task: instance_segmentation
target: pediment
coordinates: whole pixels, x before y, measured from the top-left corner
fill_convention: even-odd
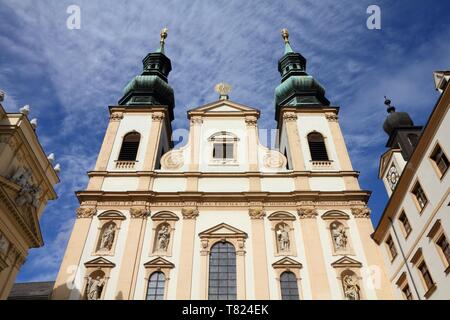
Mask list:
[[[111,268],[115,267],[115,264],[112,262],[103,257],[99,257],[99,258],[94,259],[83,264],[87,267],[100,268]]]
[[[202,115],[202,116],[210,114],[234,114],[232,113],[241,114],[249,114],[256,113],[259,115],[260,111],[257,109],[230,101],[231,100],[220,100],[199,107],[188,111],[188,115]]]
[[[0,201],[5,206],[6,212],[11,214],[11,218],[13,218],[26,235],[27,242],[31,248],[36,248],[40,247],[44,244],[40,227],[39,221],[36,210],[32,205],[26,205],[18,206],[15,200],[20,189],[17,185],[10,182],[6,179],[0,176]]]
[[[225,223],[222,223],[199,233],[200,238],[211,237],[219,238],[222,237],[231,237],[229,236],[236,237],[247,238],[247,234],[244,232],[240,230]]]
[[[291,258],[287,257],[285,257],[272,264],[273,268],[302,268],[302,264]]]
[[[295,216],[290,213],[282,211],[278,211],[273,213],[268,216],[268,219],[274,221],[279,221],[277,220],[283,221],[281,220],[290,221],[294,221],[296,220]]]
[[[155,268],[153,267],[160,268],[174,268],[175,266],[174,264],[160,257],[158,257],[144,264],[144,267],[147,268]]]
[[[346,219],[346,220],[350,218],[349,215],[341,211],[333,210],[325,213],[321,216],[323,220],[340,219]]]
[[[154,221],[178,221],[179,219],[179,218],[175,213],[168,211],[160,211],[151,216],[151,219]]]
[[[117,211],[105,211],[98,215],[98,219],[103,220],[111,219],[114,220],[125,220],[126,218],[123,214]]]
[[[356,267],[362,267],[362,264],[358,261],[347,256],[345,256],[332,263],[331,266],[335,268]]]

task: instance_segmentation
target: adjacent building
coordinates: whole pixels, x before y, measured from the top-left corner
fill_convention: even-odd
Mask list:
[[[450,299],[450,237],[450,178],[448,173],[450,154],[450,88],[448,84],[450,77],[450,71],[439,71],[434,73],[436,88],[441,94],[425,126],[415,126],[407,112],[397,112],[388,99],[386,102],[389,113],[383,127],[389,137],[387,144],[388,149],[382,156],[380,162],[379,176],[383,181],[390,198],[373,236],[382,249],[388,269],[389,279],[395,287],[395,295],[397,299]]]
[[[340,127],[338,117],[339,107],[330,105],[322,85],[306,72],[306,59],[290,47],[287,29],[282,31],[285,46],[284,53],[278,64],[282,82],[275,90],[275,118],[279,132],[278,149],[269,149],[260,143],[258,136],[259,109],[229,100],[230,87],[225,84],[217,85],[218,100],[190,110],[187,115],[190,122],[188,144],[174,150],[171,140],[174,115],[174,91],[167,82],[172,63],[163,50],[168,30],[163,29],[160,49],[147,55],[143,61],[143,72],[130,81],[117,105],[109,107],[109,122],[94,170],[90,171],[87,189],[76,193],[81,206],[76,211],[77,217],[53,291],[52,299],[134,299],[138,300],[173,299],[393,299],[394,295],[380,249],[372,239],[373,229],[367,204],[371,192],[359,188],[358,172],[353,169]]]
[[[21,266],[25,261],[29,248],[37,248],[43,246],[43,241],[39,223],[39,220],[48,201],[57,198],[54,187],[59,181],[57,173],[59,166],[52,165],[53,155],[47,157],[39,141],[35,131],[37,124],[36,120],[29,121],[27,115],[29,111],[28,107],[22,108],[20,113],[7,113],[0,103],[0,299],[6,299],[14,283],[18,272]],[[3,93],[0,100],[3,101]]]

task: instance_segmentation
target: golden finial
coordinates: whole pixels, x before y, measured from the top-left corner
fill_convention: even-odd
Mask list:
[[[287,28],[283,28],[281,31],[282,38],[283,38],[285,43],[288,43],[289,41],[289,33]]]
[[[160,36],[160,40],[161,44],[164,44],[168,34],[168,29],[169,28],[165,27],[161,30]]]
[[[215,86],[215,91],[220,94],[220,100],[226,100],[228,99],[228,95],[231,91],[232,88],[231,85],[221,82]]]

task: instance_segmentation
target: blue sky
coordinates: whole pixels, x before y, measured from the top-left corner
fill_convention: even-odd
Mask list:
[[[287,26],[294,50],[302,53],[308,60],[307,71],[324,85],[331,104],[341,107],[340,121],[355,169],[361,172],[360,182],[363,188],[374,191],[370,202],[375,225],[378,221],[387,199],[383,185],[377,178],[378,162],[387,138],[381,127],[386,115],[382,96],[388,95],[398,110],[408,111],[417,124],[425,124],[438,96],[433,85],[432,74],[433,70],[450,69],[450,27],[444,13],[450,9],[448,1],[387,1],[344,0],[336,1],[299,0],[295,1],[114,1],[100,1],[0,0],[0,88],[8,93],[3,106],[9,111],[16,111],[25,104],[31,104],[31,117],[39,118],[37,133],[47,153],[54,152],[62,167],[61,182],[57,187],[59,199],[50,203],[44,213],[41,223],[45,244],[43,248],[32,250],[18,277],[18,281],[53,280],[56,276],[73,225],[77,201],[73,191],[83,189],[87,182],[86,172],[93,168],[108,120],[107,106],[116,104],[126,83],[135,75],[141,72],[143,57],[158,46],[160,29],[166,25],[170,29],[165,52],[171,58],[173,70],[168,79],[175,92],[176,103],[174,128],[187,128],[186,110],[218,99],[212,87],[223,80],[233,85],[230,99],[262,110],[259,128],[275,128],[274,113],[274,90],[280,81],[276,63],[284,51],[279,29]],[[366,9],[372,3],[381,7],[381,30],[367,30],[366,25]],[[67,8],[71,3],[81,7],[81,30],[70,30],[66,28]]]

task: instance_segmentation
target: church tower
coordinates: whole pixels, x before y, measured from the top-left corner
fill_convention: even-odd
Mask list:
[[[421,135],[422,126],[415,126],[411,118],[407,112],[397,112],[395,107],[391,105],[391,100],[385,98],[385,104],[387,107],[388,116],[387,116],[383,125],[384,130],[388,136],[388,140],[385,146],[389,149],[381,156],[379,171],[379,178],[383,180],[388,194],[390,197],[396,186],[398,181],[418,142]]]
[[[127,85],[118,106],[110,107],[111,117],[95,169],[88,173],[90,179],[86,190],[77,192],[80,205],[71,238],[54,288],[53,299],[283,299],[390,299],[393,295],[379,250],[370,236],[373,231],[367,203],[371,192],[359,189],[358,172],[353,170],[338,121],[338,107],[330,106],[323,87],[311,76],[306,73],[306,58],[292,50],[287,29],[282,30],[286,50],[279,62],[281,81],[275,92],[276,119],[279,131],[279,150],[271,150],[261,144],[258,135],[259,110],[230,100],[231,87],[223,83],[216,86],[218,100],[188,111],[190,123],[188,144],[173,150],[170,140],[174,106],[173,91],[167,83],[170,61],[163,51],[167,30],[162,31],[160,49],[144,58],[144,71]]]

